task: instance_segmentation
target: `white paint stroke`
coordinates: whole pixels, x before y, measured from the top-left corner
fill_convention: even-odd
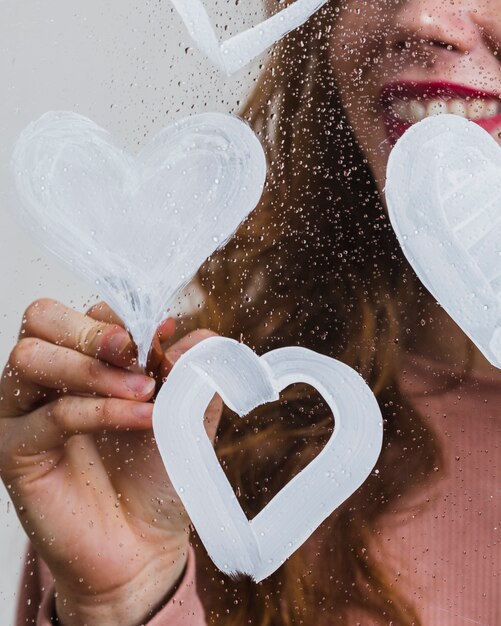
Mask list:
[[[399,139],[390,156],[387,170],[386,197],[391,221],[403,251],[421,281],[441,305],[471,339],[494,366],[501,367],[501,151],[495,140],[478,125],[458,116],[441,115],[426,119],[413,126]]]
[[[269,576],[308,538],[315,529],[365,481],[378,459],[382,445],[382,415],[372,391],[355,371],[341,362],[301,347],[285,347],[259,357],[248,347],[229,338],[213,337],[198,344],[182,356],[171,371],[155,402],[153,421],[154,434],[168,475],[210,556],[219,569],[229,575],[247,574],[258,582]],[[214,394],[219,393],[226,405],[242,417],[254,408],[279,399],[280,391],[296,382],[308,383],[319,391],[335,416],[335,428],[330,440],[316,458],[287,484],[253,520],[247,519],[218,460],[204,427],[204,413]]]
[[[258,24],[221,43],[215,32],[202,0],[171,0],[174,6],[180,15],[191,37],[201,51],[220,69],[228,75],[232,74],[245,66],[288,33],[304,23],[325,4],[327,0],[297,0],[281,11]]]
[[[215,250],[223,246],[259,201],[266,177],[266,160],[261,144],[248,125],[236,117],[217,113],[207,113],[185,118],[162,130],[135,158],[121,150],[106,131],[87,118],[71,112],[49,112],[24,130],[16,145],[12,162],[25,223],[42,246],[87,281],[124,321],[138,345],[140,365],[145,365],[153,336],[158,325],[168,314],[168,307],[180,289],[190,281],[201,265]]]

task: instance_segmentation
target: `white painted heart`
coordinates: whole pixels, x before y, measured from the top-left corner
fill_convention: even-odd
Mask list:
[[[215,337],[202,341],[179,359],[156,399],[153,420],[154,433],[167,473],[211,558],[220,569],[230,575],[244,573],[259,581],[273,573],[310,535],[322,522],[364,482],[378,459],[382,444],[382,417],[377,401],[368,386],[354,370],[340,362],[301,347],[282,348],[259,357],[249,348],[231,339]],[[280,390],[296,382],[310,384],[320,392],[335,416],[335,429],[326,446],[314,460],[285,486],[259,514],[250,521],[246,517],[220,465],[204,427],[204,411],[216,391],[231,409],[242,417],[257,406],[279,399]]]
[[[501,151],[495,140],[475,123],[453,115],[442,115],[427,119],[411,127],[397,143],[390,156],[387,173],[386,195],[390,218],[404,253],[425,286],[496,368],[501,366]]]
[[[223,245],[260,200],[266,173],[266,162],[263,150],[256,136],[244,122],[230,115],[209,113],[186,118],[163,130],[134,158],[115,145],[107,132],[86,118],[71,112],[50,112],[31,125],[20,135],[13,157],[13,168],[26,223],[43,246],[86,280],[121,316],[139,346],[140,364],[145,365],[152,338],[159,322],[166,316],[168,305],[181,288],[187,284],[208,256]]]
[[[283,10],[262,22],[244,31],[220,44],[202,0],[171,0],[184,22],[191,37],[199,48],[216,66],[229,75],[242,68],[291,31],[303,24],[312,15],[325,4],[327,0],[297,0]]]

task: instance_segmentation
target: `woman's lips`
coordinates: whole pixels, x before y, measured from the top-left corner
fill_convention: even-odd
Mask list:
[[[499,94],[478,90],[462,85],[443,82],[423,82],[401,81],[387,84],[381,90],[379,100],[380,107],[389,140],[394,144],[405,131],[413,124],[428,116],[446,113],[458,115],[473,121],[490,133],[501,126],[501,98]]]

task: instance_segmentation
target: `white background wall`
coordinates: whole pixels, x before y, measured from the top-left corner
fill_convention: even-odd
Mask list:
[[[48,259],[16,224],[16,201],[9,169],[9,160],[16,137],[27,124],[49,110],[60,109],[73,110],[90,117],[117,136],[125,148],[135,151],[164,125],[177,118],[193,113],[211,110],[234,112],[249,90],[257,70],[257,64],[229,79],[218,73],[193,46],[168,0],[0,0],[0,360],[2,367],[15,340],[23,310],[34,299],[41,296],[51,296],[82,310],[94,296],[80,281]],[[13,607],[25,540],[5,490],[0,485],[0,625],[9,626],[13,623]],[[205,0],[220,34],[227,25],[226,36],[262,19],[261,0],[249,0],[236,4],[236,0]]]

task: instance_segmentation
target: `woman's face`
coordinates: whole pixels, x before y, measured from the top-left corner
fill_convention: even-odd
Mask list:
[[[428,116],[443,113],[452,113],[474,120],[497,139],[501,146],[501,0],[374,0],[363,3],[358,0],[347,0],[338,4],[330,49],[330,56],[343,104],[349,120],[381,190],[383,186],[388,155],[393,144],[410,125]]]

